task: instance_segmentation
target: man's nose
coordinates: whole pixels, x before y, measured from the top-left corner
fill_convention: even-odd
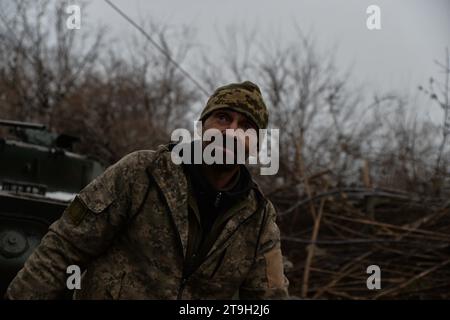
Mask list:
[[[235,120],[233,121],[229,124],[228,129],[237,130],[239,128],[238,123],[238,122],[239,121]]]

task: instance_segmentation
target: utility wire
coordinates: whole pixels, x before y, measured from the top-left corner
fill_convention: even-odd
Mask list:
[[[182,73],[200,90],[208,97],[209,95],[208,91],[193,77],[178,63],[155,41],[151,38],[149,34],[140,26],[136,23],[127,15],[119,8],[115,5],[109,0],[103,0],[120,15],[144,35],[147,40],[161,53]]]

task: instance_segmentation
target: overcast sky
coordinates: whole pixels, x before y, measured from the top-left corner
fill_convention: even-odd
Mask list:
[[[426,84],[429,76],[436,76],[439,70],[433,61],[435,59],[443,60],[446,46],[450,46],[450,0],[271,0],[229,0],[225,1],[209,0],[111,0],[119,7],[135,20],[140,21],[143,17],[175,27],[189,25],[197,31],[196,40],[206,47],[218,48],[217,30],[221,31],[231,24],[241,25],[243,32],[256,26],[268,37],[281,36],[281,41],[292,42],[297,40],[296,24],[306,31],[310,31],[315,35],[319,48],[328,48],[337,44],[337,63],[344,70],[352,65],[354,81],[381,92],[392,89],[401,90],[405,93],[415,93],[418,84]],[[125,39],[135,30],[102,0],[94,0],[88,8],[88,20],[104,23],[118,39]],[[369,31],[366,26],[366,8],[373,3],[381,8],[381,30]]]

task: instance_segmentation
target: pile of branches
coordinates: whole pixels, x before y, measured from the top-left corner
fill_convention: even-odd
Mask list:
[[[271,197],[279,210],[279,224],[282,231],[282,244],[285,257],[285,270],[291,284],[290,291],[293,296],[309,299],[450,299],[450,201],[448,197],[427,197],[395,190],[362,187],[325,189],[315,192],[314,188],[307,185],[303,197],[295,203],[295,191],[274,192]],[[369,289],[374,282],[372,276],[374,272],[368,272],[368,267],[374,265],[380,268],[380,289]]]

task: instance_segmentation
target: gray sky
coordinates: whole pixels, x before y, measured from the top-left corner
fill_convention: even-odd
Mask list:
[[[299,39],[295,29],[295,23],[306,31],[312,31],[320,48],[329,48],[337,44],[337,63],[344,70],[352,65],[354,83],[365,84],[369,89],[381,92],[392,89],[407,93],[416,94],[418,84],[427,84],[429,76],[437,76],[439,71],[432,60],[437,59],[443,61],[446,46],[450,47],[450,0],[280,0],[276,1],[264,0],[229,0],[225,1],[209,0],[194,0],[190,1],[172,0],[111,0],[137,22],[144,17],[176,27],[183,25],[189,25],[197,31],[196,40],[213,52],[220,46],[215,32],[222,30],[231,24],[237,24],[246,29],[257,27],[268,37],[281,36],[281,41],[293,42]],[[118,39],[125,39],[135,30],[103,1],[95,0],[88,8],[88,19],[106,25]],[[373,3],[381,8],[381,30],[369,31],[366,27],[366,8]]]

